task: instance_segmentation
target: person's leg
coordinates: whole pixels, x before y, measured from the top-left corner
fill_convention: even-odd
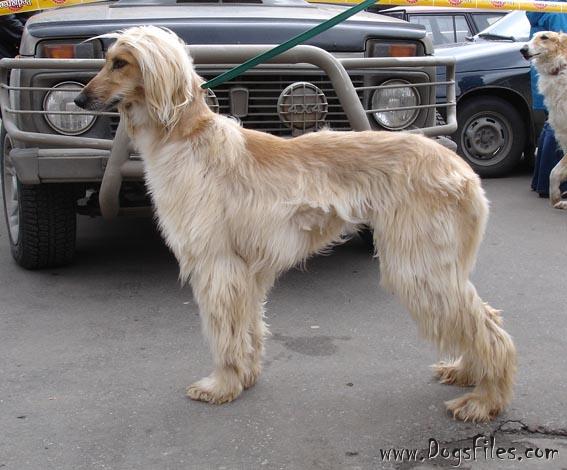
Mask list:
[[[545,139],[545,135],[549,126],[549,125],[546,121],[543,127],[538,138],[537,150],[535,158],[534,171],[531,183],[531,190],[538,192],[539,180],[540,174],[539,165],[541,160],[541,156]]]
[[[551,126],[547,123],[546,123],[542,132],[536,165],[537,179],[536,187],[534,189],[541,197],[548,197],[549,193],[549,177],[551,172],[563,156],[563,153],[555,138],[555,134]]]

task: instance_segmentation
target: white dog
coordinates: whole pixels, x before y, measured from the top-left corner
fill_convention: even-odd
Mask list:
[[[455,359],[434,366],[442,382],[475,387],[473,391],[446,404],[456,417],[468,421],[489,421],[510,402],[516,363],[513,341],[501,327],[499,313],[481,300],[469,278],[485,228],[489,208],[477,176],[461,158],[432,140],[413,134],[381,132],[316,132],[289,140],[240,127],[234,120],[215,114],[207,107],[201,79],[195,72],[184,44],[170,31],[153,27],[136,27],[113,35],[117,40],[107,53],[106,64],[75,101],[86,109],[106,109],[117,105],[131,138],[143,156],[146,178],[165,240],[179,261],[181,280],[190,280],[216,364],[211,375],[191,385],[186,392],[190,398],[215,403],[229,402],[258,380],[266,328],[263,318],[263,305],[277,275],[340,239],[346,227],[371,224],[380,258],[382,284],[397,293],[416,321],[422,334]]]
[[[538,84],[539,91],[544,97],[544,101],[549,113],[548,120],[555,132],[555,136],[563,151],[564,156],[551,172],[549,193],[551,205],[559,209],[567,209],[567,201],[561,200],[560,184],[567,179],[567,159],[565,155],[567,151],[567,34],[545,31],[536,33],[530,42],[521,49],[523,56],[534,64],[539,75]]]

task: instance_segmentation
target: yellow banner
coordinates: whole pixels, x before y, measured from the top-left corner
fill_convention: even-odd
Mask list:
[[[377,3],[381,5],[400,6],[416,6],[439,7],[468,8],[474,8],[494,10],[517,10],[541,12],[548,12],[563,13],[567,12],[567,3],[561,2],[544,1],[522,0],[381,0]],[[329,3],[349,5],[361,3],[359,0],[307,0],[312,3]]]
[[[543,12],[541,11],[561,13],[567,12],[567,3],[563,2],[537,1],[531,0],[379,0],[380,5],[401,6],[417,6],[440,7],[471,8],[475,8],[495,10],[517,10]],[[9,14],[41,10],[65,6],[97,2],[102,0],[0,0],[0,16]],[[313,3],[331,3],[348,5],[361,3],[359,0],[307,0]]]
[[[100,0],[0,0],[0,16],[10,14],[41,10],[64,6],[95,2]]]

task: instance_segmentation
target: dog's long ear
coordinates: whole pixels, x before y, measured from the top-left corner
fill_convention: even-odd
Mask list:
[[[134,41],[130,44],[141,71],[146,104],[150,117],[164,127],[169,130],[178,122],[183,108],[191,103],[193,96],[193,89],[196,79],[196,75],[193,69],[192,60],[187,51],[184,43],[171,31],[151,26],[134,28],[140,30]],[[129,31],[125,31],[128,36]]]

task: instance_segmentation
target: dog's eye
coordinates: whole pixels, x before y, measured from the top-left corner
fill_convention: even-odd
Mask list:
[[[546,35],[544,34],[540,36],[540,39],[543,40],[547,40],[550,38]]]
[[[120,69],[124,67],[129,63],[124,60],[120,59],[115,59],[113,62],[112,69],[115,70]]]

